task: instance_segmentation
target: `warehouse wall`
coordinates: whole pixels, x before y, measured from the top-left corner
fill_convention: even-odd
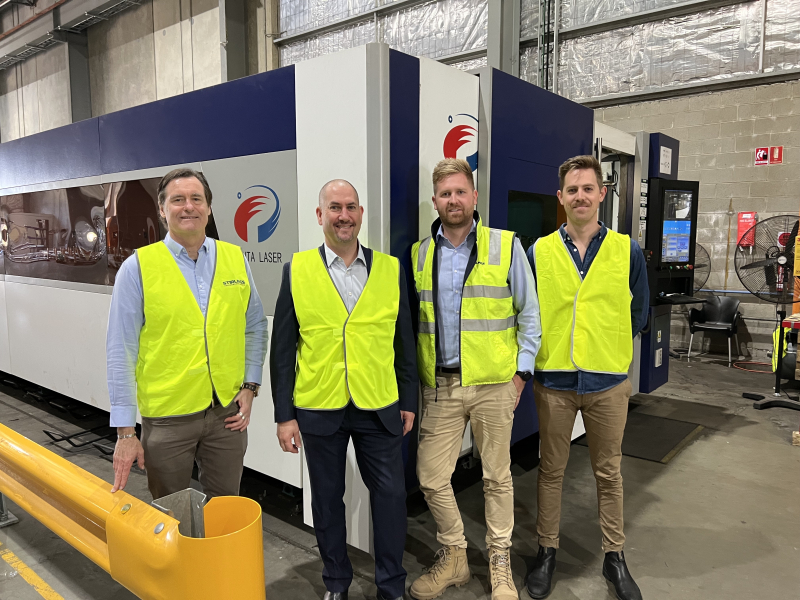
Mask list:
[[[137,7],[128,10],[111,19],[88,29],[92,113],[96,116],[217,84],[222,81],[218,0],[147,0]]]
[[[698,241],[711,255],[712,272],[706,285],[710,289],[744,290],[734,270],[734,255],[736,247],[736,212],[757,211],[761,220],[779,214],[799,215],[800,211],[800,81],[791,82],[605,108],[596,110],[596,120],[632,133],[638,131],[661,132],[680,140],[679,178],[700,181]],[[746,319],[740,339],[742,351],[762,356],[771,345],[769,335],[774,327],[769,323]],[[750,294],[735,294],[742,302],[742,313],[749,318],[775,319],[775,305],[759,302]],[[784,165],[754,166],[755,147],[784,145]],[[687,347],[689,338],[685,317],[673,319],[673,347]],[[714,349],[728,351],[722,335]],[[730,206],[734,215],[727,214]]]
[[[71,115],[66,45],[58,45],[22,63],[0,71],[0,142],[8,141],[71,123]],[[0,33],[8,31],[52,5],[57,0],[39,0],[35,7],[16,5],[5,8],[0,14]]]
[[[22,63],[0,72],[0,143],[72,123],[69,88],[69,76],[67,66],[67,45],[60,44]]]

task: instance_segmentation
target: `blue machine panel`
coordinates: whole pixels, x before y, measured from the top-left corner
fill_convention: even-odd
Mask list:
[[[658,305],[649,307],[649,314],[648,325],[642,333],[641,342],[641,358],[639,389],[639,393],[650,393],[661,386],[667,383],[669,368],[669,342],[672,305]]]
[[[591,153],[594,115],[592,110],[501,71],[492,70],[491,154],[490,225],[497,228],[507,228],[509,190],[554,195],[558,189],[558,167],[570,157]]]
[[[98,129],[99,119],[89,119],[84,121],[15,140],[0,144],[0,189],[40,183],[101,175],[100,147]]]
[[[498,70],[492,70],[491,154],[490,212],[489,225],[498,228],[509,229],[508,218],[509,193],[513,191],[555,196],[559,187],[558,168],[565,160],[574,156],[591,153],[594,115],[592,110]],[[524,389],[520,403],[515,413],[512,444],[534,434],[539,428],[531,381]]]
[[[290,66],[110,114],[100,117],[100,138],[103,173],[113,173],[176,164],[288,150],[296,148],[294,67]]]
[[[418,239],[419,217],[419,174],[420,64],[419,59],[390,49],[389,65],[390,69],[390,232],[390,254],[398,258],[405,271],[415,331],[417,318],[413,275],[410,258],[411,247]],[[412,434],[403,439],[403,456],[405,463],[405,477],[407,490],[418,486],[416,475],[416,443],[411,444]],[[417,416],[417,426],[422,415]]]
[[[659,177],[665,179],[677,180],[678,176],[679,140],[670,137],[661,133],[652,133],[650,137],[649,177]],[[669,169],[661,169],[666,166],[665,161],[669,165]]]

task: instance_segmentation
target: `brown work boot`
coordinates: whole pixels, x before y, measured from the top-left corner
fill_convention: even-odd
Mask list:
[[[470,580],[471,574],[467,562],[466,549],[455,546],[443,546],[436,554],[436,559],[434,564],[428,571],[413,582],[409,590],[414,599],[421,600],[429,600],[441,596],[449,586],[462,586]]]
[[[495,547],[489,547],[489,565],[490,579],[492,587],[492,600],[518,600],[518,593],[513,582],[510,561],[510,553],[509,549],[503,549]]]

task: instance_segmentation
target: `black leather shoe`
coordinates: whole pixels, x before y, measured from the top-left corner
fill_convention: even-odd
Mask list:
[[[620,600],[642,600],[642,596],[639,588],[633,579],[628,569],[625,561],[623,552],[608,552],[605,556],[602,572],[605,578],[614,586],[617,598]]]
[[[378,590],[376,600],[404,600],[405,596],[401,596],[396,598],[388,598],[384,597]]]
[[[556,567],[556,548],[544,547],[539,546],[538,554],[532,566],[525,577],[525,583],[527,592],[530,597],[536,599],[542,599],[547,597],[551,593],[552,577]]]
[[[323,600],[348,600],[348,592],[334,592],[326,591],[325,595],[323,596]]]

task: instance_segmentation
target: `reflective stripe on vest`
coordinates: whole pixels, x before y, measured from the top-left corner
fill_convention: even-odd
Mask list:
[[[205,318],[172,253],[162,241],[136,250],[142,279],[145,322],[140,334],[136,378],[139,409],[143,417],[168,417],[197,413],[209,407],[215,390],[222,405],[227,406],[238,393],[244,377],[246,312],[250,297],[250,286],[241,249],[234,245],[216,241],[216,264]]]
[[[318,249],[295,253],[291,263],[291,286],[295,310],[299,325],[298,358],[294,402],[298,408],[317,410],[334,410],[346,407],[351,397],[358,408],[377,411],[398,401],[398,390],[394,364],[394,341],[399,305],[399,263],[396,258],[374,251],[370,272],[364,288],[350,315],[332,280]]]
[[[517,370],[517,319],[508,282],[514,239],[513,232],[484,227],[479,219],[476,231],[477,260],[462,290],[460,329],[461,382],[463,386],[509,382]],[[414,245],[412,249],[412,264],[416,266],[414,274],[416,288],[420,301],[417,350],[418,371],[423,385],[435,388],[436,346],[436,328],[433,291],[433,259],[432,238],[428,237]]]
[[[542,329],[542,342],[536,360],[536,371],[583,371],[599,373],[626,374],[630,365],[633,350],[630,308],[631,298],[629,279],[631,242],[628,236],[609,230],[586,276],[582,278],[559,231],[538,240],[534,247],[534,254]]]

